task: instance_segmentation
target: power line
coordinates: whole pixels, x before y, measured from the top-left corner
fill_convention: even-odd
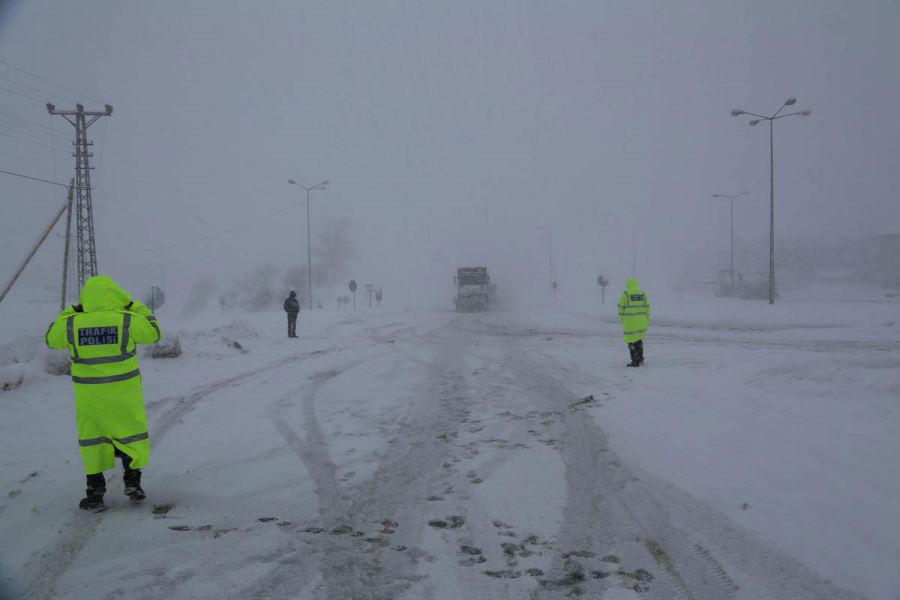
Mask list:
[[[44,95],[49,96],[58,100],[66,102],[70,100],[69,98],[65,98],[44,90],[32,87],[21,83],[14,80],[8,79],[4,77],[0,77],[0,81],[4,81],[4,82],[19,86],[27,90]]]
[[[12,130],[7,130],[2,127],[3,124],[0,124],[0,132],[3,136],[25,142],[45,145],[55,151],[66,151],[71,152],[72,148],[66,148],[52,140],[36,137],[26,135],[21,132]]]
[[[18,173],[2,170],[0,170],[0,173],[22,178],[51,184],[67,188],[69,187],[61,183],[49,180],[34,177]]]
[[[7,112],[0,110],[0,115],[4,115],[9,118],[26,123],[35,127],[45,129],[48,131],[55,133],[59,133],[54,129],[46,124],[24,118],[15,114]]]
[[[39,139],[45,142],[62,144],[65,139],[60,139],[56,136],[41,132],[29,130],[17,124],[0,121],[0,128],[4,128],[18,135],[23,135],[33,139]]]
[[[69,151],[72,149],[50,143],[40,142],[24,138],[19,137],[11,134],[0,131],[0,135],[21,141],[32,144],[42,146],[47,148],[63,150]]]
[[[139,253],[150,252],[154,252],[192,245],[213,239],[250,227],[270,218],[278,215],[290,209],[301,205],[303,203],[294,203],[278,210],[267,214],[252,221],[212,234],[189,241],[154,248],[150,248],[134,251]]]
[[[4,113],[0,112],[0,121],[5,122],[8,126],[27,130],[35,134],[50,137],[56,136],[68,141],[69,137],[62,133],[49,128],[43,128],[33,125],[22,119],[11,118],[4,116]]]
[[[78,96],[98,102],[103,103],[103,101],[81,93],[62,85],[56,83],[19,67],[13,65],[0,59],[0,63],[10,68],[28,75],[38,80],[49,84],[69,92]]]
[[[33,132],[16,130],[11,128],[12,126],[8,124],[0,122],[0,129],[6,130],[8,134],[13,134],[21,139],[49,144],[61,149],[71,150],[71,148],[67,148],[65,144],[62,140],[52,138],[52,137]]]
[[[38,98],[29,94],[28,94],[7,88],[3,87],[0,87],[0,91],[3,91],[21,96],[38,102],[44,102],[47,100],[40,98]]]

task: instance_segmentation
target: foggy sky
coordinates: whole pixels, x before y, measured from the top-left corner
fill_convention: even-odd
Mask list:
[[[550,229],[555,277],[569,293],[589,292],[598,273],[607,273],[618,288],[631,269],[633,231],[638,233],[638,275],[648,289],[728,267],[728,205],[711,194],[750,191],[735,204],[736,236],[764,250],[768,240],[768,129],[728,115],[732,107],[770,114],[790,95],[813,114],[775,123],[776,219],[780,236],[833,238],[900,232],[896,177],[900,169],[900,122],[895,113],[900,97],[900,3],[889,0],[578,2],[120,2],[84,0],[78,10],[47,0],[5,3],[0,13],[0,59],[114,106],[114,114],[92,126],[96,226],[99,270],[138,288],[150,279],[184,287],[202,273],[213,273],[223,285],[260,262],[306,264],[305,196],[288,178],[310,185],[329,178],[330,187],[312,198],[312,224],[349,217],[359,251],[351,275],[399,294],[444,301],[456,266],[487,265],[506,289],[546,288]],[[63,199],[62,189],[3,176],[0,181],[0,280],[5,281]],[[103,104],[46,84],[0,64],[0,86],[35,98],[0,91],[0,110],[72,135],[71,125],[46,113],[44,102],[99,110]],[[73,172],[71,153],[0,136],[0,168],[67,183]],[[33,273],[56,273],[62,244],[57,236],[38,256]],[[766,270],[766,255],[736,257],[738,269]]]

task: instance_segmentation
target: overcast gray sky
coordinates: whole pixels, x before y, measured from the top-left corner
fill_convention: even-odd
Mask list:
[[[566,290],[589,286],[600,271],[611,274],[617,287],[630,270],[632,233],[638,227],[638,273],[647,287],[669,285],[682,274],[712,272],[728,263],[728,209],[711,194],[751,191],[736,207],[736,235],[764,249],[768,236],[768,131],[728,115],[733,107],[770,114],[790,95],[814,114],[775,123],[776,199],[779,235],[834,237],[900,232],[896,173],[900,172],[900,68],[900,3],[893,0],[489,2],[119,2],[86,0],[73,7],[48,0],[3,3],[0,20],[0,169],[66,182],[74,170],[67,146],[72,126],[45,113],[44,102],[100,108],[102,99],[116,111],[93,126],[96,228],[100,270],[136,287],[165,273],[170,286],[181,286],[203,271],[226,277],[268,260],[280,268],[305,261],[305,202],[257,224],[247,224],[305,199],[288,178],[311,184],[329,178],[329,189],[313,197],[312,224],[349,216],[360,251],[352,275],[402,292],[410,281],[441,298],[457,265],[487,265],[507,288],[545,284],[547,268],[547,227],[552,231],[556,273]],[[4,176],[0,180],[0,275],[5,279],[62,200],[60,189]],[[36,273],[57,268],[58,239],[38,257]],[[28,76],[10,64],[88,96],[80,96]]]

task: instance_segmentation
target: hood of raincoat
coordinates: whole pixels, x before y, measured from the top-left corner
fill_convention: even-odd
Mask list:
[[[119,309],[123,308],[131,302],[131,296],[113,280],[106,276],[94,276],[86,281],[81,291],[79,299],[81,305],[85,312]]]
[[[626,290],[630,293],[636,293],[640,291],[638,283],[636,279],[632,277],[626,280]]]
[[[289,294],[289,297],[294,298],[292,297],[296,297],[296,292],[293,290],[291,290]]]

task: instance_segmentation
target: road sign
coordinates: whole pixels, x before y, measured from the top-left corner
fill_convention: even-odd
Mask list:
[[[351,292],[355,292],[357,288],[357,284],[355,280],[351,280],[349,283],[349,288]]]
[[[601,288],[601,303],[605,305],[605,288],[609,285],[609,280],[603,275],[599,275],[597,279],[597,283]]]
[[[164,292],[156,286],[152,286],[147,297],[147,307],[153,312],[163,305],[165,298]]]

